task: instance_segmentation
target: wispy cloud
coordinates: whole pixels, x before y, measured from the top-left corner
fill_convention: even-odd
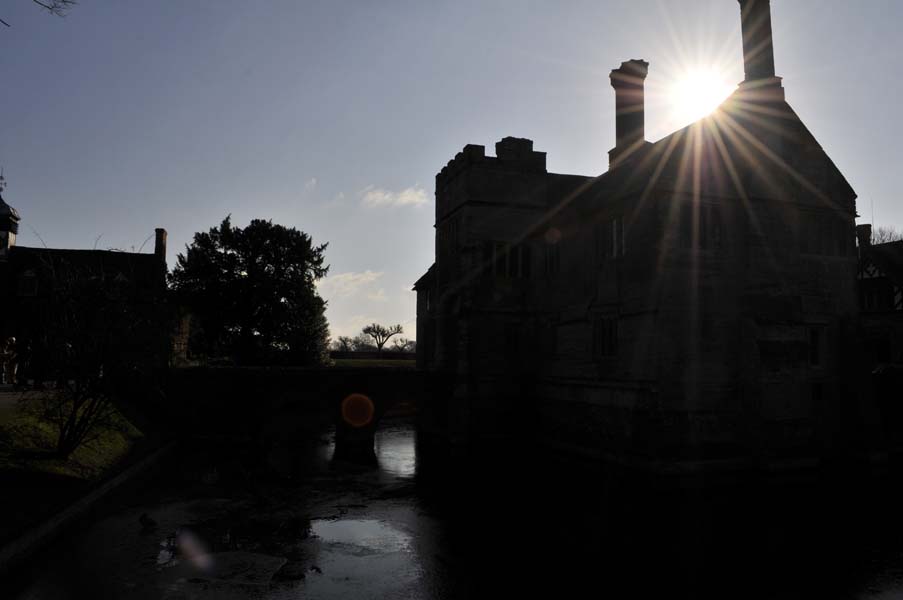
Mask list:
[[[318,181],[316,177],[312,177],[312,178],[306,181],[304,185],[306,191],[312,191],[317,187],[318,183]]]
[[[418,185],[396,192],[377,187],[373,185],[369,185],[361,191],[360,195],[363,206],[375,208],[393,207],[420,206],[428,202],[428,196],[426,190]]]
[[[339,298],[355,296],[362,288],[371,284],[379,279],[385,273],[367,270],[363,272],[350,272],[333,275],[317,281],[317,288],[320,294],[326,298]]]
[[[367,294],[367,298],[370,300],[380,302],[384,302],[388,301],[388,297],[386,294],[385,289],[380,288],[376,291]]]
[[[342,331],[346,332],[346,335],[355,335],[361,332],[361,331],[365,326],[375,322],[377,323],[381,322],[380,318],[369,314],[356,314],[336,324],[336,331]]]

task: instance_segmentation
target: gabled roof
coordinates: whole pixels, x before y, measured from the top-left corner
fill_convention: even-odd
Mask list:
[[[435,263],[429,267],[425,274],[414,283],[413,290],[416,291],[430,287],[433,283],[435,276]]]
[[[786,195],[812,198],[814,202],[835,210],[853,214],[856,194],[845,178],[793,109],[785,100],[779,78],[758,87],[743,84],[711,114],[653,143],[646,143],[594,181],[584,200],[594,206],[600,197],[629,196],[662,189],[683,192],[701,188],[706,196],[743,197],[780,197]]]
[[[82,275],[125,280],[142,289],[154,290],[161,288],[163,271],[158,257],[152,254],[99,250],[40,248],[14,246],[9,249],[8,264],[11,273],[23,273],[30,270],[40,273],[51,273],[62,269],[71,274],[78,273]]]

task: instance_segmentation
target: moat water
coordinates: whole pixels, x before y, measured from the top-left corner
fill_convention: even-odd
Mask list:
[[[893,476],[850,478],[807,477],[806,482],[758,478],[754,481],[636,482],[608,474],[599,466],[550,456],[519,453],[467,461],[442,460],[423,450],[410,423],[385,424],[376,439],[377,465],[363,466],[334,461],[331,437],[300,447],[262,447],[221,442],[184,446],[158,470],[113,498],[19,575],[12,597],[43,599],[94,598],[407,598],[530,597],[805,598],[883,599],[903,597],[903,495]]]

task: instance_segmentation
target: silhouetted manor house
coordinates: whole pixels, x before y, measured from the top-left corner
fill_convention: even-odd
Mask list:
[[[740,0],[745,80],[713,114],[652,144],[644,137],[644,85],[649,63],[631,59],[610,73],[616,99],[616,144],[609,154],[609,170],[596,178],[548,173],[545,153],[534,150],[531,140],[507,137],[496,144],[496,157],[487,156],[483,146],[467,145],[436,177],[435,262],[418,282],[418,364],[425,369],[453,374],[456,389],[448,412],[451,439],[493,436],[511,426],[530,427],[545,444],[638,466],[731,465],[824,457],[852,434],[865,439],[872,419],[858,401],[853,377],[858,311],[855,192],[789,104],[780,77],[775,76],[769,0]]]
[[[31,367],[37,367],[41,359],[37,350],[48,323],[55,317],[59,322],[60,294],[72,288],[71,282],[80,278],[92,278],[100,281],[104,288],[124,299],[125,306],[134,311],[157,311],[161,305],[165,291],[167,232],[163,229],[156,229],[154,253],[146,253],[94,250],[39,248],[21,247],[16,242],[20,220],[19,212],[9,205],[0,194],[0,340],[15,337],[20,364],[19,378],[28,378],[35,374]],[[0,179],[0,193],[4,182]]]

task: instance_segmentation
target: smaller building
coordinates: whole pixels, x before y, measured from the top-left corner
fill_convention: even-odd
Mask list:
[[[865,348],[869,362],[875,368],[890,364],[903,365],[903,240],[872,245],[871,240],[871,224],[857,226],[860,257],[858,275],[860,302]]]
[[[871,372],[871,386],[886,436],[893,449],[903,441],[903,337],[903,240],[877,244],[871,243],[872,233],[871,224],[857,226],[859,253],[858,283],[859,289],[861,330],[863,341],[863,358]]]
[[[50,330],[63,327],[78,331],[112,329],[112,322],[142,319],[149,323],[158,323],[164,316],[163,311],[166,286],[166,230],[157,228],[153,254],[112,251],[21,247],[16,242],[21,215],[2,198],[3,184],[0,180],[0,339],[9,347],[18,364],[18,379],[41,379],[41,373],[48,373],[46,355],[55,351]],[[104,314],[104,308],[87,306],[92,300],[84,296],[84,290],[96,290],[104,300],[113,300],[103,305],[118,307],[120,315]],[[156,355],[151,348],[143,348],[142,352]]]

